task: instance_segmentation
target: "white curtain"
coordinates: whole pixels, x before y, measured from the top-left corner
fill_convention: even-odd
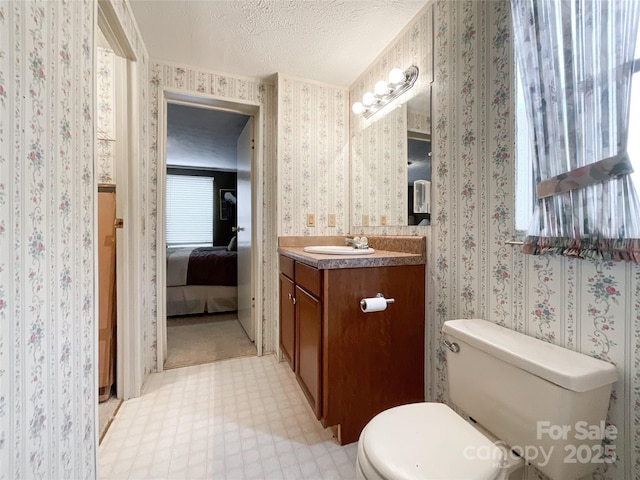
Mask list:
[[[537,207],[523,249],[523,253],[538,254],[553,253],[571,256],[640,262],[640,203],[630,177],[632,170],[627,151],[628,125],[633,58],[637,34],[640,0],[511,0],[516,54],[520,65],[534,154],[534,173],[537,185]]]

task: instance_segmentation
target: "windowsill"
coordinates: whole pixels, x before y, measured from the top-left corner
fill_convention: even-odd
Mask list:
[[[213,245],[209,243],[210,244],[189,244],[171,245],[167,245],[167,249],[191,248],[208,247],[212,247]]]

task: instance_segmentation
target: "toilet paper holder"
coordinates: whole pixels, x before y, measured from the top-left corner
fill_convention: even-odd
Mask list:
[[[385,298],[383,294],[382,293],[378,293],[374,296],[377,298],[384,298],[387,304],[394,303],[396,299],[392,298]],[[366,304],[365,299],[361,299],[360,301],[360,305],[361,309],[365,307]]]

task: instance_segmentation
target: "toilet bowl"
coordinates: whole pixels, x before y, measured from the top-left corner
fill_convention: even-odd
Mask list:
[[[380,413],[369,422],[362,432],[359,440],[356,466],[358,479],[377,480],[424,480],[428,479],[449,480],[520,480],[525,462],[511,453],[502,444],[466,421],[445,404],[435,403],[417,403],[393,408]]]
[[[554,480],[576,480],[594,471],[598,463],[570,463],[565,461],[568,447],[584,445],[591,451],[596,451],[603,441],[602,435],[586,439],[575,436],[553,437],[540,430],[540,421],[549,426],[574,426],[580,425],[596,426],[605,421],[613,382],[617,381],[617,371],[612,364],[528,336],[483,320],[448,320],[443,327],[443,343],[446,359],[450,400],[469,420],[464,418],[447,405],[439,403],[418,403],[394,407],[379,413],[363,428],[359,440],[356,465],[356,478],[370,480],[518,480],[522,478],[526,461]]]

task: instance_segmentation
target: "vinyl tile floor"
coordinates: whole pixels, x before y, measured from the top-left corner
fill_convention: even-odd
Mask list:
[[[323,429],[315,417],[286,362],[277,362],[273,354],[260,357],[244,357],[208,364],[169,370],[151,375],[144,386],[142,396],[123,402],[99,448],[99,479],[213,479],[230,480],[253,479],[354,479],[357,443],[340,446],[329,429]]]

